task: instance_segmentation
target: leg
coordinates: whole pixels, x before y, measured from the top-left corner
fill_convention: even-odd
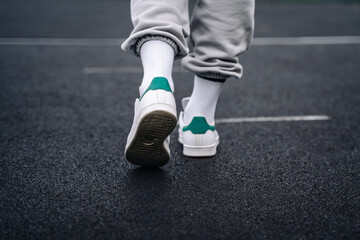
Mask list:
[[[199,0],[198,4],[195,10],[191,25],[192,32],[189,40],[192,51],[182,62],[184,68],[194,72],[196,75],[193,93],[184,116],[185,123],[189,123],[195,115],[205,116],[208,123],[214,124],[214,118],[217,99],[220,93],[222,86],[222,82],[227,78],[232,76],[240,78],[242,74],[242,67],[239,63],[238,56],[248,48],[253,35],[254,23],[254,0],[229,0],[225,1],[203,0]],[[216,82],[210,82],[205,79],[210,79]],[[199,99],[202,99],[201,104],[199,104]],[[206,95],[204,92],[210,92]]]
[[[238,55],[245,51],[249,46],[253,35],[254,25],[254,0],[228,0],[224,1],[206,0],[199,0],[198,4],[195,9],[191,24],[191,35],[189,39],[189,45],[192,49],[191,53],[182,60],[183,67],[201,77],[217,80],[223,80],[232,76],[240,78],[242,74],[242,69],[238,59]]]
[[[254,0],[228,0],[224,1],[206,0],[199,0],[194,12],[191,24],[191,35],[189,39],[189,45],[191,48],[191,53],[182,60],[183,67],[196,75],[194,81],[194,87],[191,97],[183,100],[183,105],[184,111],[180,116],[179,141],[183,143],[184,147],[184,154],[190,156],[211,156],[215,154],[217,145],[219,141],[219,137],[215,129],[215,121],[214,119],[217,101],[224,83],[226,79],[232,76],[240,78],[242,74],[242,67],[239,63],[238,56],[248,48],[253,35],[254,21]]]
[[[169,142],[169,136],[177,124],[175,100],[173,94],[174,88],[171,74],[173,65],[174,57],[180,57],[188,52],[185,40],[188,34],[189,30],[187,14],[187,0],[132,0],[131,5],[132,20],[134,25],[134,29],[130,36],[122,46],[124,50],[141,57],[144,73],[142,83],[139,89],[140,93],[140,98],[135,101],[135,110],[133,124],[129,133],[125,150],[125,155],[126,159],[135,164],[143,166],[161,166],[167,163],[170,157]]]
[[[186,42],[189,32],[188,0],[131,0],[131,17],[134,28],[129,37],[122,45],[123,50],[139,56],[141,46],[144,42],[155,39],[167,42],[174,49],[176,57],[185,56],[188,52],[188,48]]]
[[[134,54],[141,57],[144,73],[141,85],[139,91],[141,96],[149,85],[154,77],[161,76],[167,78],[173,91],[174,86],[171,74],[172,70],[174,57],[180,57],[188,53],[188,48],[185,40],[189,33],[188,1],[189,0],[169,0],[165,1],[159,0],[131,0],[131,16],[134,28],[128,39],[122,45],[123,50]]]

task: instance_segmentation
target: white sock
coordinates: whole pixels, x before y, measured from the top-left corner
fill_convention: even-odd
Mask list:
[[[193,92],[184,112],[184,124],[189,124],[195,116],[204,116],[209,125],[214,125],[215,121],[214,122],[215,115],[216,105],[223,86],[224,82],[219,82],[207,80],[201,77],[195,76]]]
[[[174,59],[174,51],[172,47],[168,44],[162,41],[158,40],[151,40],[146,42],[141,46],[140,53],[144,73],[142,82],[139,88],[140,96],[144,93],[150,84],[154,77],[163,77],[167,78],[172,91],[174,91],[174,86],[172,78],[172,71]]]

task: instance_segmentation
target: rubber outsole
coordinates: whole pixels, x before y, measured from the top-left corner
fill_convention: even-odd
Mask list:
[[[183,154],[188,157],[197,157],[195,158],[210,157],[215,156],[217,151],[217,143],[216,145],[209,147],[200,147],[196,148],[190,147],[185,147],[187,146],[183,145]]]
[[[168,163],[170,156],[164,145],[165,139],[169,136],[176,126],[177,122],[177,118],[172,114],[165,111],[157,110],[149,113],[142,118],[139,123],[136,131],[133,138],[126,151],[125,156],[128,161],[134,164],[145,167],[160,167]]]

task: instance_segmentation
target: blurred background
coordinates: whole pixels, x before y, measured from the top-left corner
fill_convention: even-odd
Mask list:
[[[129,10],[130,4],[128,0],[35,0],[31,1],[19,0],[2,0],[0,11],[0,37],[26,37],[30,38],[45,37],[128,37],[132,27]],[[285,1],[269,0],[256,0],[256,26],[255,37],[323,36],[344,35],[360,35],[359,19],[360,1],[356,0],[320,0],[316,1],[306,0],[289,0]],[[190,1],[192,7],[195,1]]]

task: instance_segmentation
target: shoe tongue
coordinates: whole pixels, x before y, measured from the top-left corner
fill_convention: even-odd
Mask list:
[[[185,97],[187,98],[183,98],[182,101],[181,100],[183,110],[185,110],[186,107],[190,99],[190,97]]]

